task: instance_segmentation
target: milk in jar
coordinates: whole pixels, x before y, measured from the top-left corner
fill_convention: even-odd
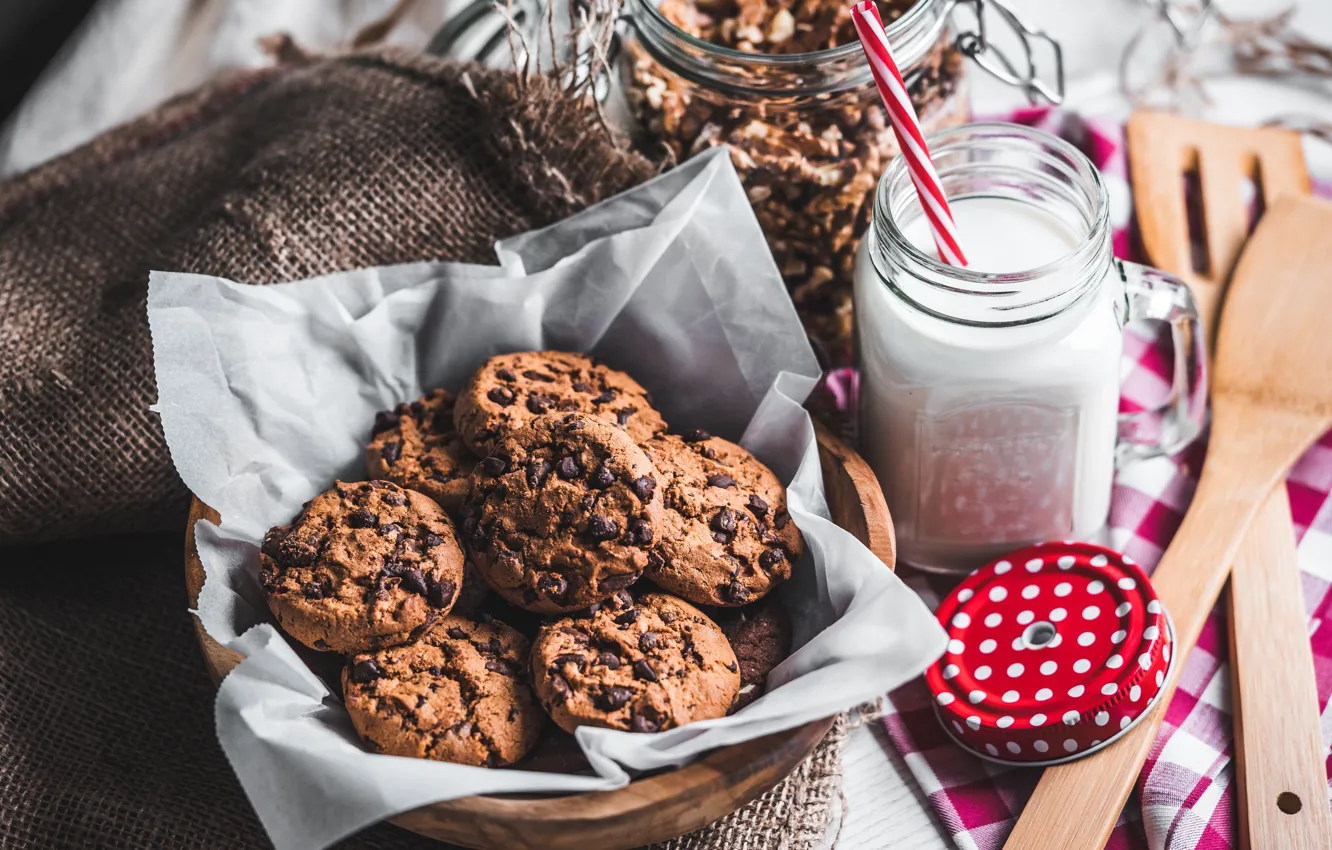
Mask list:
[[[1108,518],[1116,452],[1123,325],[1131,310],[1130,282],[1110,255],[1104,192],[1089,162],[1060,142],[1055,152],[1085,169],[1061,174],[1022,147],[1031,144],[1029,128],[996,131],[1001,138],[971,139],[964,134],[1002,125],[974,125],[944,134],[934,153],[969,267],[953,270],[939,262],[927,222],[909,189],[894,196],[894,168],[885,175],[876,204],[876,222],[860,251],[855,284],[860,395],[860,444],[883,489],[896,527],[900,558],[913,567],[963,573],[1020,546],[1050,539],[1098,539]],[[955,157],[947,139],[959,133],[970,156]],[[1005,147],[1014,131],[1027,164]],[[1165,320],[1187,323],[1187,309]],[[976,145],[994,149],[989,156],[976,155]],[[1059,141],[1039,133],[1040,147]]]

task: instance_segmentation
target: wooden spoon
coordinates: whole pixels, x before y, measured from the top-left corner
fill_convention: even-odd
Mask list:
[[[1326,805],[1306,805],[1306,801],[1323,799],[1326,781],[1314,665],[1309,645],[1287,493],[1279,482],[1260,510],[1233,565],[1228,604],[1240,848],[1332,849],[1332,818]],[[1283,194],[1307,195],[1311,189],[1299,134],[1288,130],[1226,127],[1161,113],[1141,112],[1131,117],[1127,129],[1136,211],[1145,249],[1152,264],[1186,280],[1194,293],[1204,327],[1212,331],[1236,259],[1248,235],[1249,212],[1239,187],[1247,179],[1253,183],[1258,214]],[[1192,255],[1189,215],[1181,175],[1194,169],[1201,216],[1192,224],[1204,231],[1206,256],[1201,264]]]
[[[1267,495],[1299,456],[1332,425],[1332,335],[1325,320],[1332,310],[1332,205],[1288,196],[1277,200],[1261,221],[1241,257],[1222,311],[1212,387],[1213,416],[1209,451],[1191,507],[1151,579],[1175,626],[1175,652],[1183,656],[1192,650],[1227,577],[1245,531]],[[1113,745],[1080,760],[1046,770],[1005,846],[1006,850],[1090,849],[1104,847],[1154,742],[1182,665],[1176,665],[1154,710]]]

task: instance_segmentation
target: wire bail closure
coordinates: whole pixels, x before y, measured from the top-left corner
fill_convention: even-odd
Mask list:
[[[1038,104],[1044,101],[1054,105],[1061,105],[1065,97],[1065,76],[1061,44],[1045,31],[1028,26],[1018,15],[998,0],[952,0],[952,8],[963,5],[971,6],[977,21],[976,31],[961,31],[954,41],[957,49],[994,77],[1010,85],[1022,89],[1032,104]],[[1002,21],[1017,37],[1022,53],[1020,61],[1014,61],[987,37],[986,9],[993,9]],[[1052,85],[1041,78],[1037,68],[1035,46],[1039,41],[1048,44],[1054,57],[1054,77]]]

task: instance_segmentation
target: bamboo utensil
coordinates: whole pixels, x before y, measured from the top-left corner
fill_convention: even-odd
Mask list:
[[[1260,510],[1232,567],[1228,607],[1240,847],[1300,850],[1332,847],[1332,818],[1326,805],[1308,805],[1324,799],[1326,782],[1313,660],[1309,644],[1288,501],[1284,485],[1278,482]],[[1151,263],[1186,280],[1194,292],[1204,327],[1213,328],[1235,261],[1248,234],[1251,212],[1240,188],[1247,179],[1253,186],[1252,214],[1256,217],[1281,194],[1308,195],[1310,185],[1299,134],[1285,130],[1225,127],[1162,113],[1135,113],[1127,127],[1136,209],[1145,248]],[[1193,185],[1197,213],[1192,217],[1180,175],[1197,172]],[[1194,257],[1193,244],[1204,241],[1189,231],[1205,230],[1205,257]]]
[[[1263,500],[1289,467],[1332,423],[1332,334],[1327,333],[1325,317],[1332,313],[1332,228],[1332,205],[1287,196],[1277,200],[1265,215],[1241,256],[1222,312],[1212,388],[1213,423],[1209,452],[1191,508],[1151,579],[1161,600],[1173,617],[1177,653],[1185,656],[1193,647],[1224,584],[1245,532]],[[1149,753],[1177,680],[1177,668],[1165,683],[1161,704],[1118,742],[1084,759],[1047,769],[1005,846],[1009,850],[1103,847]]]

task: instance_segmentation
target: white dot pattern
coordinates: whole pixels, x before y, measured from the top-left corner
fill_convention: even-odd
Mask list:
[[[1025,567],[1028,572],[1032,573],[1036,573],[1040,571],[1043,565],[1043,560],[1038,558],[1036,559],[1032,559],[1026,562]]]
[[[1038,586],[1033,584],[1025,587],[1022,592],[1022,598],[1029,600],[1036,598],[1039,594],[1040,590]]]
[[[965,628],[969,626],[971,622],[970,616],[964,612],[958,612],[952,619],[952,625],[958,628]]]
[[[996,612],[988,614],[985,618],[984,623],[985,627],[994,628],[998,626],[1002,623],[1002,615]]]
[[[997,647],[997,643],[992,639],[987,639],[982,641],[979,647],[980,651],[987,654],[992,653]]]
[[[1035,695],[1035,699],[1039,701],[1047,701],[1053,696],[1053,692],[1047,688],[1040,688]]]
[[[1041,727],[1046,721],[1046,716],[1041,713],[1035,713],[1030,719],[1030,725],[1033,727]]]
[[[1001,586],[992,587],[988,594],[991,601],[996,602],[1001,602],[1007,598],[1007,589]]]
[[[1067,616],[1067,610],[1061,607],[1059,607],[1052,610],[1049,616],[1050,621],[1057,623],[1063,621]]]
[[[986,696],[984,691],[978,690],[971,690],[968,695],[968,699],[971,704],[976,704],[982,701]]]
[[[1037,740],[1033,742],[1033,748],[1040,753],[1046,753],[1049,749],[1049,745],[1043,740]]]
[[[1091,662],[1087,659],[1078,659],[1073,666],[1074,671],[1080,674],[1089,671],[1091,667]]]
[[[1020,698],[1018,692],[1015,690],[1007,690],[1002,696],[1002,702],[1009,703],[1015,702]]]
[[[1003,560],[996,563],[994,569],[994,573],[997,575],[1002,575],[1007,573],[1012,569],[1012,565],[1009,561]]]
[[[974,670],[974,676],[977,680],[982,681],[988,679],[992,673],[992,669],[987,665],[982,665]]]
[[[1066,597],[1070,595],[1072,591],[1072,585],[1068,582],[1062,582],[1055,586],[1054,592],[1057,597]]]
[[[1035,617],[1034,612],[1030,610],[1024,610],[1017,615],[1016,619],[1019,624],[1023,625],[1027,625],[1034,621]]]
[[[1104,591],[1104,583],[1098,580],[1092,580],[1087,587],[1087,593],[1091,595],[1097,595]]]
[[[962,641],[954,638],[949,640],[947,646],[947,652],[954,654],[962,654],[965,650],[965,646]]]
[[[1018,662],[1008,666],[1007,673],[1010,678],[1019,678],[1024,672],[1024,666]]]
[[[1079,635],[1078,642],[1079,645],[1085,647],[1091,646],[1095,641],[1095,635],[1091,632],[1084,632]]]
[[[954,702],[955,698],[952,693],[945,691],[939,693],[936,698],[939,705],[946,706]]]
[[[1052,660],[1047,660],[1040,665],[1039,672],[1045,675],[1051,675],[1055,673],[1058,668],[1058,666],[1056,662]]]

